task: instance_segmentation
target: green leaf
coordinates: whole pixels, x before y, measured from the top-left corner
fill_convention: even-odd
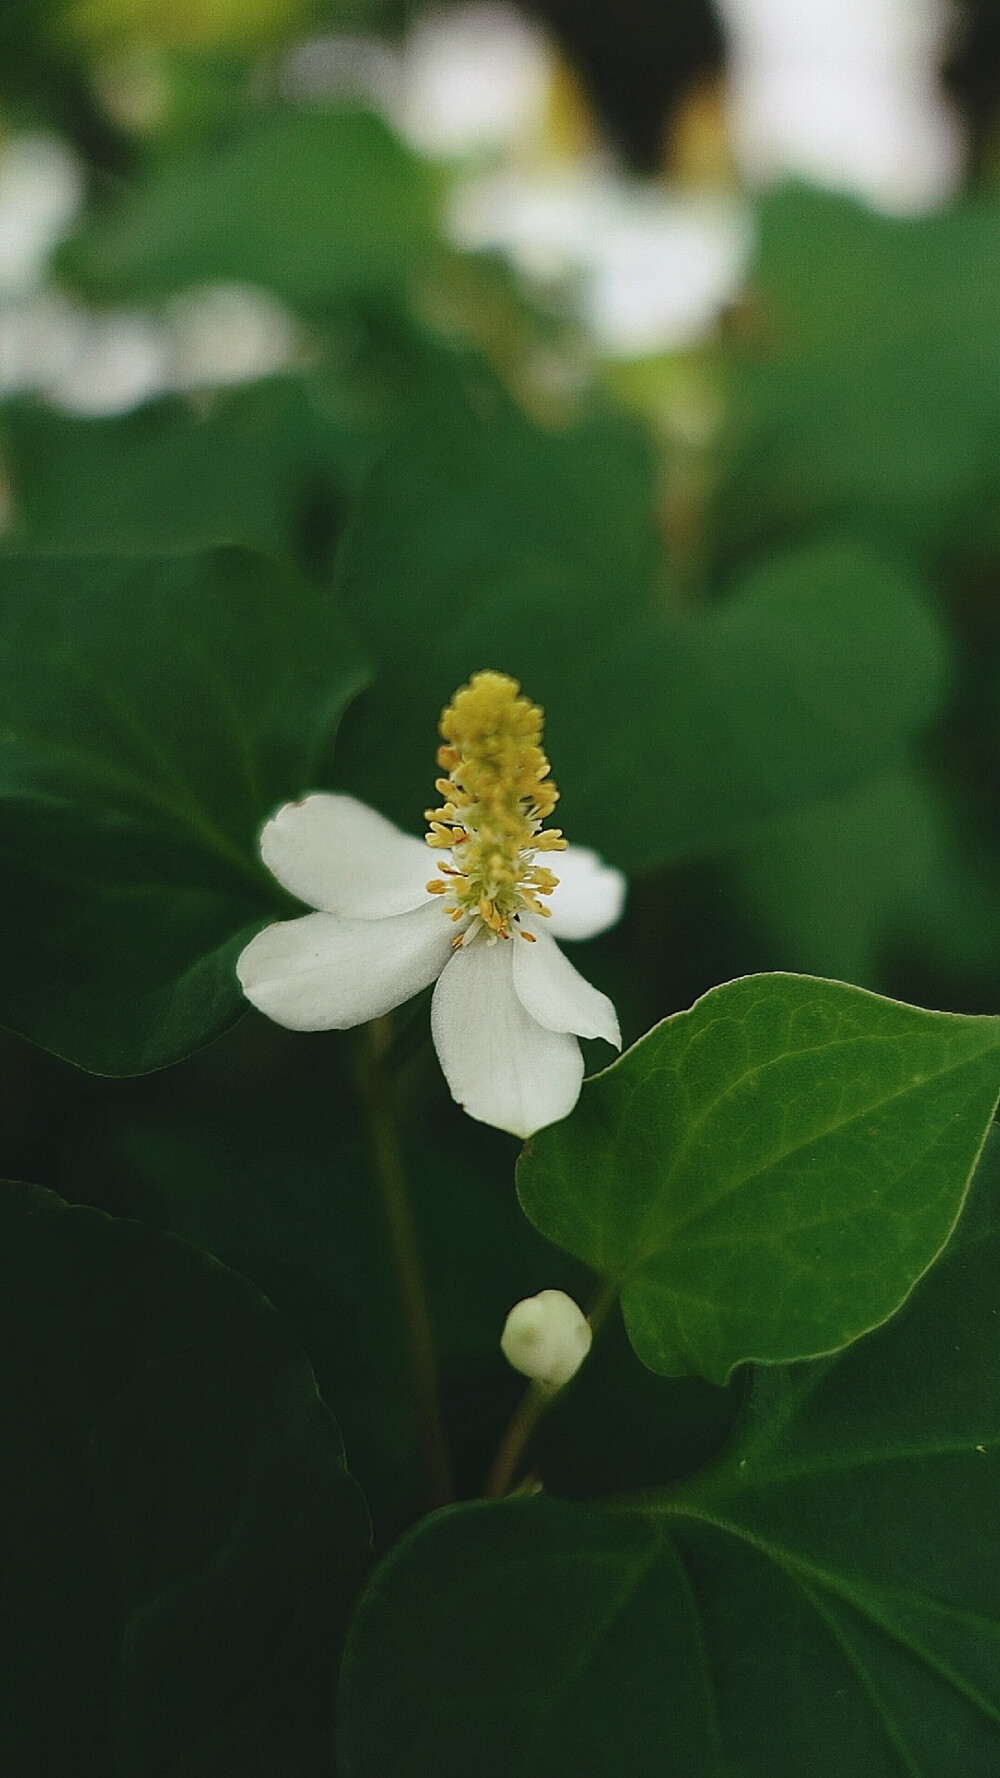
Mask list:
[[[375,1588],[364,1597],[350,1637],[342,1675],[339,1756],[345,1778],[507,1778],[541,1778],[544,1773],[600,1778],[619,1770],[644,1777],[715,1778],[720,1771],[710,1717],[710,1690],[696,1609],[678,1559],[664,1542],[661,1567],[658,1541],[641,1518],[587,1510],[541,1497],[535,1501],[458,1509],[428,1521],[377,1570]],[[650,1684],[653,1648],[657,1677]]]
[[[494,392],[472,408],[431,410],[374,472],[354,510],[337,559],[337,590],[380,665],[379,680],[346,724],[338,770],[347,786],[411,829],[430,792],[438,715],[456,687],[482,666],[514,673],[547,711],[547,748],[562,795],[559,819],[572,839],[594,844],[617,864],[634,870],[733,841],[794,807],[840,789],[892,759],[936,711],[944,674],[944,641],[916,582],[898,566],[849,540],[830,540],[763,561],[728,588],[726,597],[691,614],[673,615],[657,597],[658,567],[648,446],[628,425],[598,416],[559,436],[532,427]]]
[[[717,1467],[678,1490],[586,1508],[544,1496],[468,1506],[426,1521],[377,1571],[352,1626],[343,1671],[340,1749],[344,1778],[503,1778],[565,1772],[595,1778],[617,1770],[638,1778],[900,1778],[992,1778],[1000,1765],[1000,1578],[993,1558],[1000,1449],[1000,1230],[985,1201],[898,1317],[866,1340],[823,1362],[758,1373],[738,1435]]]
[[[626,1325],[637,1354],[650,1368],[673,1376],[691,1370],[722,1384],[741,1361],[780,1363],[837,1350],[890,1316],[947,1242],[957,1219],[1000,1092],[1000,1020],[926,1012],[837,983],[791,975],[747,977],[709,992],[692,1009],[662,1022],[609,1069],[586,1083],[574,1114],[532,1137],[518,1165],[520,1202],[537,1229],[619,1286]]]
[[[912,768],[896,765],[840,797],[798,814],[745,852],[737,864],[742,893],[774,939],[775,951],[791,968],[878,988],[880,961],[888,937],[898,932],[909,906],[944,865],[945,835],[931,793]]]
[[[330,1678],[355,1590],[367,1565],[367,1517],[359,1491],[345,1469],[339,1430],[317,1394],[309,1366],[268,1303],[243,1279],[171,1236],[66,1204],[36,1187],[6,1185],[0,1195],[2,1405],[6,1452],[1,1487],[6,1548],[3,1600],[5,1760],[18,1777],[161,1778],[284,1773],[290,1778],[329,1774]]]
[[[429,174],[374,115],[341,111],[280,114],[214,151],[177,159],[66,248],[62,268],[87,294],[111,298],[156,296],[199,281],[240,280],[268,287],[294,303],[316,306],[365,291],[389,289],[412,272],[432,241]]]
[[[0,561],[0,668],[4,717],[0,748],[0,852],[3,858],[0,957],[0,1017],[12,1028],[81,1065],[104,1073],[131,1073],[162,1065],[205,1043],[239,1016],[243,1002],[234,974],[235,959],[251,928],[286,904],[255,857],[256,833],[275,805],[323,780],[339,715],[365,676],[360,654],[329,598],[265,558],[232,550],[169,558],[19,558]]]
[[[714,515],[726,552],[744,553],[778,536],[798,535],[819,523],[851,526],[922,547],[964,528],[976,543],[984,490],[995,504],[1000,260],[997,201],[987,197],[917,218],[888,218],[844,197],[793,186],[771,195],[760,205],[758,255],[746,335],[733,353],[731,430]]]
[[[356,1081],[358,1033],[291,1033],[251,1016],[224,1044],[214,1045],[182,1066],[133,1081],[105,1085],[82,1106],[75,1090],[71,1137],[63,1147],[57,1182],[64,1196],[151,1222],[185,1237],[253,1280],[278,1310],[308,1355],[325,1398],[335,1404],[353,1469],[367,1496],[379,1544],[411,1523],[421,1507],[421,1486],[406,1343]],[[474,1124],[449,1098],[430,1041],[427,1004],[417,1004],[395,1019],[417,1047],[401,1071],[403,1155],[434,1320],[446,1410],[458,1471],[470,1493],[478,1490],[521,1384],[500,1354],[499,1336],[512,1303],[551,1284],[586,1298],[586,1270],[543,1240],[523,1217],[512,1189],[511,1139]]]
[[[307,395],[299,381],[285,378],[215,395],[206,412],[176,398],[155,403],[119,418],[88,419],[63,415],[33,403],[19,403],[4,413],[4,445],[13,494],[14,521],[2,540],[8,553],[36,550],[52,553],[147,554],[197,550],[237,542],[294,560],[311,511],[320,497],[334,508],[341,492]]]
[[[931,960],[961,977],[973,977],[975,1000],[958,1002],[986,1008],[999,1002],[992,977],[997,967],[995,886],[989,882],[973,829],[956,798],[949,800],[910,765],[894,766],[842,796],[796,815],[744,852],[735,864],[739,890],[770,937],[772,954],[792,969],[891,991],[895,980],[906,979],[899,964]]]
[[[619,1312],[614,1308],[601,1326],[586,1363],[548,1407],[530,1444],[530,1468],[548,1492],[566,1498],[583,1500],[633,1492],[682,1477],[712,1460],[727,1442],[744,1397],[749,1373],[745,1368],[722,1390],[696,1376],[666,1377],[653,1372],[640,1362],[631,1346]]]

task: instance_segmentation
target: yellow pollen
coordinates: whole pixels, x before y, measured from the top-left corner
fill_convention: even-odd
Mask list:
[[[440,866],[442,875],[426,885],[431,894],[449,894],[448,913],[456,921],[469,916],[481,921],[492,942],[510,936],[520,913],[550,914],[537,898],[550,895],[560,879],[535,861],[535,853],[564,850],[567,843],[558,829],[542,830],[559,797],[542,746],[543,711],[520,694],[519,684],[505,674],[481,670],[457,691],[441,717],[437,764],[444,775],[435,781],[443,805],[426,811],[428,846],[452,851],[452,864]]]

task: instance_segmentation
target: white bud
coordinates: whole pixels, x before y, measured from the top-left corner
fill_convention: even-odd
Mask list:
[[[591,1328],[581,1309],[566,1293],[556,1289],[546,1289],[534,1296],[521,1301],[509,1312],[501,1339],[501,1349],[511,1366],[531,1379],[553,1388],[560,1388],[573,1377],[589,1351],[592,1340]]]

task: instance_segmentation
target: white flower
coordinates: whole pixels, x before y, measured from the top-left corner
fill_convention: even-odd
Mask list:
[[[592,1342],[592,1330],[580,1307],[565,1293],[557,1289],[545,1289],[536,1295],[521,1301],[509,1312],[501,1338],[501,1350],[511,1366],[522,1374],[553,1389],[560,1388],[574,1376],[589,1352]]]
[[[297,340],[294,319],[281,302],[266,291],[248,285],[219,283],[192,290],[176,297],[167,309],[171,382],[174,389],[189,390],[239,384],[270,376],[288,366],[294,357]]]
[[[169,386],[169,341],[165,330],[141,310],[116,310],[88,317],[77,357],[59,374],[40,386],[52,406],[78,416],[105,417],[125,414],[166,391]]]
[[[598,1037],[621,1047],[614,1005],[575,970],[554,940],[593,937],[620,918],[626,880],[586,848],[568,848],[558,831],[541,828],[557,797],[540,744],[542,714],[504,674],[480,673],[460,690],[441,718],[442,808],[428,812],[438,873],[429,883],[428,847],[349,795],[318,793],[281,808],[261,833],[261,858],[282,885],[317,912],[266,927],[243,951],[236,967],[244,991],[255,1006],[282,1025],[296,1030],[344,1029],[381,1016],[436,980],[431,1016],[434,1045],[453,1096],[472,1117],[522,1137],[567,1115],[578,1098],[584,1065],[577,1037]],[[558,875],[537,862],[537,854],[552,852]]]
[[[582,165],[571,169],[507,170],[469,177],[452,194],[445,226],[451,239],[462,251],[502,251],[528,281],[563,290],[602,356],[624,358],[685,349],[705,336],[741,290],[754,241],[749,215],[743,204],[726,198],[684,195],[626,179],[605,168]]]
[[[889,213],[920,212],[953,197],[961,178],[964,150],[959,123],[940,86],[939,67],[953,9],[940,0],[746,0],[718,0],[728,37],[729,109],[736,163],[752,185],[792,176],[853,193]]]
[[[421,154],[445,159],[490,150],[510,149],[531,139],[541,130],[552,78],[552,59],[544,34],[512,5],[476,4],[423,14],[411,28],[403,50],[401,99],[397,124],[407,141]]]
[[[0,297],[15,299],[33,294],[42,286],[51,252],[70,228],[83,198],[83,177],[75,154],[60,138],[39,133],[13,136],[0,148]]]
[[[89,329],[89,318],[83,310],[55,291],[44,291],[15,303],[0,303],[0,397],[48,387],[67,374],[81,354]]]

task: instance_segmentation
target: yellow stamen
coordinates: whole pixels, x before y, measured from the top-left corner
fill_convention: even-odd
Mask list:
[[[537,897],[550,895],[560,880],[551,871],[534,863],[535,853],[563,850],[567,844],[560,831],[541,829],[559,798],[541,742],[544,712],[520,694],[518,682],[499,672],[481,671],[459,690],[441,716],[437,764],[446,775],[435,780],[443,806],[426,811],[429,846],[452,851],[452,864],[440,867],[448,882],[437,879],[427,886],[432,894],[448,893],[454,904],[446,909],[454,920],[477,915],[491,940],[509,937],[520,912],[549,915]]]

